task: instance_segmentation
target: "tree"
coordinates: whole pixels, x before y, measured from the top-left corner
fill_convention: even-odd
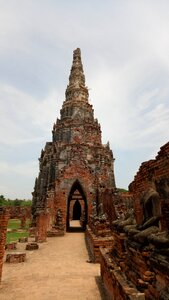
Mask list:
[[[6,200],[4,196],[5,195],[0,195],[0,206],[2,206],[6,205]]]
[[[13,200],[13,206],[21,206],[22,202],[23,201],[16,198],[17,199]]]

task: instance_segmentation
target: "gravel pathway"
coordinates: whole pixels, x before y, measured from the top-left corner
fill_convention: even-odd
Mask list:
[[[89,260],[84,238],[84,233],[66,233],[64,237],[50,238],[49,237],[46,243],[39,244],[39,250],[31,251],[26,251],[27,258],[26,262],[18,264],[10,264],[4,263],[2,278],[2,284],[0,290],[0,300],[18,300],[22,299],[45,300],[95,300],[106,299],[100,277],[100,269],[99,264],[94,264],[87,262]],[[25,250],[25,244],[18,243],[18,250]]]

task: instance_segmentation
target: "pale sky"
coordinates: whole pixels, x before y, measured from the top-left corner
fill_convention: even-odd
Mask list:
[[[39,173],[38,158],[46,142],[52,139],[51,130],[56,118],[60,116],[60,109],[65,97],[65,92],[72,62],[72,53],[77,47],[81,48],[83,65],[86,78],[86,84],[89,88],[90,98],[90,103],[93,104],[95,115],[101,125],[103,143],[109,142],[115,158],[115,175],[117,187],[126,188],[133,179],[141,163],[155,157],[161,146],[169,141],[169,0],[84,0],[0,0],[0,194],[13,199],[18,198],[30,199],[33,190],[35,178]]]

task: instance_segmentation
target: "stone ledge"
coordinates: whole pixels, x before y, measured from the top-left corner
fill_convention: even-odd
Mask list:
[[[20,243],[24,243],[28,242],[28,237],[22,237],[18,239],[19,244]]]
[[[26,245],[26,249],[24,250],[30,250],[30,251],[39,249],[39,245],[35,242],[31,242],[33,243],[29,243]]]
[[[93,233],[89,227],[88,225],[87,228],[85,232],[85,235],[87,246],[89,253],[90,258],[92,262],[96,263],[100,262],[100,254],[99,247],[104,247],[111,248],[113,243],[113,237],[111,236],[105,237],[101,237],[97,236]]]
[[[9,263],[18,263],[25,262],[26,258],[26,253],[24,252],[12,252],[14,253],[7,254],[6,257],[6,262]]]
[[[111,259],[109,256],[108,251],[110,249],[102,248],[101,246],[100,250],[101,276],[108,294],[111,300],[118,300],[116,299],[123,300],[137,300],[135,299],[141,300],[145,300],[145,294],[138,291],[133,284],[128,281],[121,270],[121,268],[116,265]]]
[[[47,237],[57,237],[64,236],[65,235],[64,230],[62,231],[63,230],[58,231],[60,230],[52,230],[52,229],[49,231],[47,231]]]

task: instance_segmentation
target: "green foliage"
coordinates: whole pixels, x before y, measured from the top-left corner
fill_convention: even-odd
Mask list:
[[[123,188],[117,188],[118,192],[127,193],[129,191]]]
[[[22,202],[21,206],[32,206],[32,200],[21,200]]]
[[[14,200],[13,201],[13,206],[21,206],[22,200],[16,199]]]
[[[32,205],[32,201],[31,200],[27,200],[23,199],[24,200],[18,199],[13,200],[9,199],[5,199],[4,195],[0,195],[0,206],[20,206],[24,207],[26,206],[30,206]]]
[[[0,206],[4,206],[6,202],[4,195],[0,195]]]

